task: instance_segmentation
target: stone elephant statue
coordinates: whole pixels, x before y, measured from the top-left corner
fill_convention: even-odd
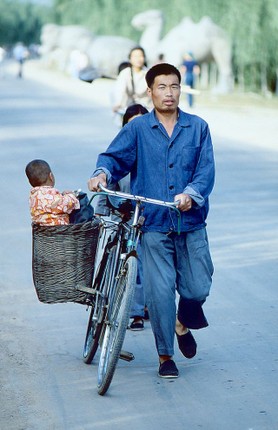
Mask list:
[[[43,26],[41,34],[41,46],[40,53],[45,66],[57,68],[59,70],[74,74],[73,68],[75,67],[77,72],[79,67],[91,67],[95,69],[98,76],[105,76],[111,78],[115,78],[118,73],[118,68],[120,63],[127,60],[129,52],[137,43],[130,39],[118,36],[110,36],[108,35],[98,36],[89,30],[81,26],[61,26],[54,24],[47,24]]]

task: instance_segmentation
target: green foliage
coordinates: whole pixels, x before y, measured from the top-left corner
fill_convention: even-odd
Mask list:
[[[21,41],[27,45],[39,42],[41,26],[50,19],[52,19],[52,12],[50,8],[45,7],[30,3],[14,0],[0,0],[0,45],[11,45],[19,41]]]
[[[77,0],[53,0],[53,8],[48,8],[33,4],[24,3],[18,0],[0,0],[0,44],[22,40],[26,43],[38,42],[40,29],[43,23],[52,22],[63,25],[72,24],[78,24],[86,27],[96,34],[119,35],[139,41],[141,33],[132,28],[130,23],[133,16],[137,13],[150,9],[161,9],[165,16],[164,35],[180,22],[185,16],[190,16],[196,23],[204,16],[210,16],[215,23],[224,28],[232,41],[233,51],[233,65],[237,81],[242,81],[246,89],[263,89],[265,80],[270,88],[274,88],[278,66],[278,15],[277,0],[214,0],[141,0],[137,2],[129,0]]]
[[[183,17],[188,16],[197,22],[205,15],[210,16],[215,23],[224,28],[232,41],[233,49],[233,59],[234,71],[237,79],[242,81],[245,88],[255,90],[264,86],[263,81],[266,80],[272,89],[278,65],[278,15],[277,0],[220,0],[142,0],[138,2],[127,0],[79,0],[77,9],[75,0],[53,0],[58,23],[65,24],[78,24],[85,25],[97,34],[115,34],[125,36],[139,41],[140,35],[130,24],[132,17],[137,13],[149,9],[161,9],[165,15],[165,23],[164,34],[180,22]]]

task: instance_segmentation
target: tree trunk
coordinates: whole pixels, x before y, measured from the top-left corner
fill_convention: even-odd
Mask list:
[[[266,95],[267,91],[268,93],[267,80],[267,72],[266,65],[264,62],[262,65],[261,63],[260,72],[261,90],[262,94]]]
[[[208,63],[202,63],[201,65],[200,82],[199,82],[201,90],[202,89],[208,89],[209,83],[209,78]]]
[[[238,86],[239,90],[244,92],[245,88],[244,70],[244,66],[239,66],[238,71]]]

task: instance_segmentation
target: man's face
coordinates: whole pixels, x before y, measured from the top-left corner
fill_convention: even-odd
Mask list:
[[[168,113],[175,112],[179,103],[180,93],[181,92],[180,85],[178,77],[174,73],[169,75],[160,75],[155,78],[152,88],[148,88],[148,92],[152,99],[155,109],[159,112],[164,113]]]

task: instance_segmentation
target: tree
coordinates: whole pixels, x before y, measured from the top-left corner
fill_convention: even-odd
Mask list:
[[[16,0],[12,1],[8,0],[0,0],[0,45],[11,45],[19,41],[21,41],[27,45],[31,43],[38,43],[40,39],[40,33],[42,24],[50,19],[52,11],[50,8],[29,3],[24,3]]]
[[[133,28],[130,23],[133,16],[137,13],[149,9],[159,9],[163,11],[165,16],[165,25],[164,34],[180,22],[185,16],[189,16],[196,22],[206,15],[211,17],[216,24],[225,29],[231,39],[233,46],[233,66],[236,79],[243,89],[259,90],[265,92],[269,89],[275,91],[278,72],[278,15],[277,0],[208,0],[142,0],[138,2],[127,0],[79,0],[77,5],[76,0],[54,0],[52,8],[48,8],[16,0],[0,0],[0,44],[11,43],[22,40],[26,43],[39,42],[39,34],[41,26],[48,21],[63,25],[70,24],[78,24],[86,27],[96,34],[120,35],[139,41],[140,33]]]

